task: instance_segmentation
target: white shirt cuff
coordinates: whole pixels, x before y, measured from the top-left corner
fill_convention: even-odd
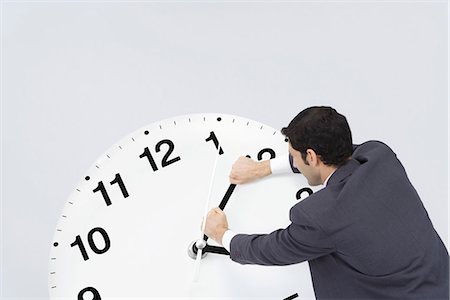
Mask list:
[[[230,252],[230,247],[232,238],[237,234],[230,230],[227,230],[224,234],[222,238],[222,243],[225,249],[229,252]]]
[[[289,154],[284,154],[270,160],[270,166],[272,174],[282,174],[292,172],[292,169],[289,160]]]

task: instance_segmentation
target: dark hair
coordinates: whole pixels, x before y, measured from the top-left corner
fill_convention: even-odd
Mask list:
[[[289,123],[288,127],[282,128],[281,132],[288,138],[290,143],[293,148],[301,153],[303,159],[306,164],[306,149],[313,149],[325,165],[342,166],[351,156],[353,151],[351,131],[345,116],[341,115],[334,109],[330,107],[311,107],[302,111]]]

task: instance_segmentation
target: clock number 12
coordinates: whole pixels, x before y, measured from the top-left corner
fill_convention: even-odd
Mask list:
[[[167,139],[159,141],[155,147],[156,152],[160,152],[161,150],[161,146],[166,143],[169,147],[161,162],[162,167],[165,167],[178,161],[182,159],[178,156],[169,160],[168,160],[174,149],[174,143],[170,140]],[[148,147],[145,147],[144,152],[138,157],[142,158],[147,157],[151,166],[153,170],[153,171],[157,171],[158,167]]]

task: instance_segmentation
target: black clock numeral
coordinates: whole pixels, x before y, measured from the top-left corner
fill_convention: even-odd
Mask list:
[[[112,185],[117,183],[119,186],[124,197],[125,198],[127,198],[129,195],[127,190],[121,177],[119,173],[117,173],[114,179],[109,183]]]
[[[93,191],[94,193],[100,191],[107,205],[108,206],[112,204],[112,203],[104,185],[102,181],[100,181],[97,186]],[[114,180],[109,183],[112,185],[117,183],[119,186],[124,197],[126,199],[129,195],[124,183],[119,173],[117,173]]]
[[[109,237],[107,233],[104,229],[100,227],[96,227],[89,231],[88,236],[88,242],[91,249],[94,253],[98,254],[102,254],[106,252],[110,249],[111,243]],[[86,249],[80,236],[79,234],[71,245],[71,247],[78,246],[81,252],[82,256],[85,261],[89,259]],[[105,245],[102,249],[98,248],[94,241],[93,236],[96,232],[100,233],[104,241]]]
[[[160,149],[163,144],[167,144],[169,147],[168,151],[166,153],[163,158],[162,163],[162,167],[165,167],[182,159],[178,156],[168,161],[169,160],[167,160],[174,149],[174,144],[171,140],[167,140],[167,139],[159,142],[156,146],[156,152],[160,152]]]
[[[140,158],[147,157],[153,169],[153,171],[157,171],[158,169],[156,164],[150,151],[148,147],[145,147],[144,152],[139,156]]]
[[[174,144],[171,140],[165,139],[166,140],[162,140],[156,144],[155,149],[156,153],[161,151],[161,146],[166,143],[169,147],[163,158],[161,163],[162,167],[165,167],[178,161],[182,159],[178,156],[169,160],[168,160],[170,155],[171,155],[174,150]],[[138,157],[142,158],[147,157],[151,166],[153,170],[153,171],[157,171],[158,169],[157,165],[148,147],[145,147],[144,152]]]
[[[86,260],[85,261],[89,259],[89,257],[82,241],[80,236],[78,235],[75,240],[71,245],[71,247],[77,246],[78,245],[79,247],[84,260]]]
[[[258,153],[257,157],[259,161],[263,159],[263,154],[268,153],[270,154],[270,158],[268,159],[272,159],[276,157],[275,151],[273,149],[269,148],[265,148],[263,149]]]
[[[209,137],[205,139],[206,142],[211,141],[213,141],[214,144],[216,149],[219,150],[219,155],[225,154],[224,153],[223,149],[220,145],[220,150],[218,149],[219,145],[219,142],[214,132],[212,130]]]
[[[90,292],[93,296],[93,298],[89,298],[89,299],[90,300],[101,300],[101,297],[99,292],[93,287],[87,287],[83,289],[78,293],[78,300],[88,300],[88,299],[84,299],[84,296],[86,292]]]
[[[313,193],[312,189],[307,187],[304,187],[297,191],[296,195],[296,199],[298,200],[302,199],[302,193],[306,192],[307,194],[308,192],[308,196],[312,195]]]

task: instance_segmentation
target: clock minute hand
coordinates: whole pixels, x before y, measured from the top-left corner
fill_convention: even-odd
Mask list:
[[[196,256],[196,260],[194,268],[193,282],[198,282],[200,263],[202,256],[202,250],[206,245],[207,236],[203,233],[205,232],[206,220],[208,211],[209,201],[211,196],[212,188],[217,166],[218,161],[221,151],[220,143],[218,143],[218,150],[215,159],[211,177],[208,194],[205,206],[203,221],[201,232],[203,236],[203,238],[194,243],[193,249],[195,248],[197,249]]]

